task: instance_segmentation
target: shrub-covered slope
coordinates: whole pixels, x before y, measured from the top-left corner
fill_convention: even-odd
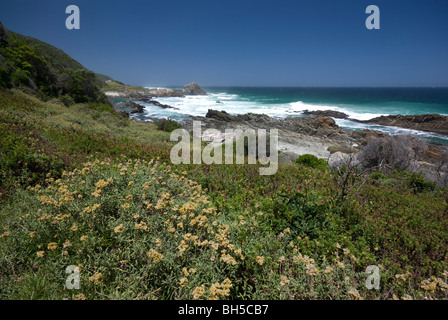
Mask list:
[[[67,95],[71,97],[76,103],[87,102],[96,102],[109,103],[100,88],[104,77],[99,77],[93,72],[88,70],[61,50],[39,40],[12,32],[6,29],[0,22],[0,87],[9,88],[29,88],[43,98],[59,97]]]

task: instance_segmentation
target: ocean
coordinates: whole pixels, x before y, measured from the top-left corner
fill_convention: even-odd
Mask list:
[[[305,88],[283,87],[203,87],[209,95],[205,96],[187,96],[183,98],[162,97],[154,99],[160,102],[179,109],[164,109],[141,102],[145,107],[144,113],[132,115],[142,120],[148,120],[154,118],[170,118],[176,120],[182,120],[191,115],[204,117],[209,109],[224,110],[231,114],[262,113],[278,118],[293,116],[304,116],[300,113],[306,110],[334,110],[346,113],[351,118],[359,120],[366,120],[383,115],[399,114],[403,115],[436,113],[448,116],[448,88]],[[336,123],[342,128],[355,130],[367,128],[393,134],[410,134],[434,142],[448,144],[448,136],[427,132],[360,123],[343,119],[335,119]]]

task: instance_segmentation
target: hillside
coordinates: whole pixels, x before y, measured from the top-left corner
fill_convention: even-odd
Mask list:
[[[349,164],[331,169],[324,160],[307,155],[291,163],[280,163],[276,174],[272,176],[259,175],[260,164],[174,165],[170,160],[171,143],[168,125],[133,123],[126,114],[116,113],[110,105],[99,103],[93,72],[81,68],[66,55],[45,45],[10,33],[6,38],[0,33],[4,86],[0,88],[0,299],[235,299],[447,299],[448,255],[448,190],[424,180],[421,175],[402,170],[378,171],[361,171]],[[67,65],[74,73],[89,74],[93,91],[64,90],[70,78],[60,68]],[[366,288],[366,267],[377,266],[380,273],[379,290]],[[80,272],[80,289],[66,288],[66,268],[71,266]],[[73,101],[65,105],[63,95],[68,95]],[[44,76],[35,70],[48,72]],[[108,83],[113,88],[119,83]]]
[[[12,32],[6,29],[0,21],[0,87],[9,88],[24,88],[30,90],[44,99],[64,97],[65,100],[72,100],[77,103],[84,102],[99,102],[108,104],[109,102],[101,91],[104,76],[100,77],[88,70],[61,50],[39,40]]]

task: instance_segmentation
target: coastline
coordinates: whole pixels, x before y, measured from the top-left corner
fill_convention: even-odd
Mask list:
[[[186,86],[194,85],[194,90],[164,89],[155,89],[124,87],[119,87],[120,90],[104,92],[112,99],[130,100],[137,108],[127,110],[134,114],[133,118],[143,120],[163,117],[181,121],[192,116],[205,116],[208,109],[215,109],[224,110],[234,115],[241,114],[242,107],[232,111],[239,102],[232,99],[235,94],[231,93],[226,96],[214,94],[209,96],[195,82]],[[273,114],[269,109],[271,105],[268,101],[266,107],[260,109],[244,108],[247,113],[265,114],[277,118],[285,118],[295,116],[322,115],[335,119],[338,125],[346,129],[370,129],[390,134],[409,134],[429,140],[434,143],[439,144],[448,144],[448,116],[435,113],[405,115],[395,114],[376,116],[372,114],[370,118],[366,120],[354,118],[352,113],[339,111],[337,107],[323,106],[300,103],[302,108],[310,107],[315,109],[303,109],[280,115]],[[182,104],[181,100],[189,102],[194,108],[197,101],[202,107],[189,113],[188,104],[180,110],[173,105]],[[145,111],[149,106],[151,111],[159,110],[153,106],[165,109],[179,110],[176,112],[151,112],[148,116]],[[158,97],[163,103],[156,101]],[[213,101],[221,98],[226,100]],[[201,97],[194,98],[195,94]],[[243,97],[240,99],[247,100],[247,98]]]
[[[354,155],[354,160],[360,152],[371,140],[393,136],[384,132],[367,128],[355,130],[343,128],[334,120],[342,119],[356,122],[362,124],[376,124],[388,127],[399,127],[408,130],[419,130],[441,134],[448,132],[448,117],[437,114],[432,115],[398,116],[385,116],[364,120],[351,119],[348,114],[332,110],[305,111],[299,116],[294,116],[278,118],[261,113],[250,113],[233,115],[223,110],[219,110],[211,109],[203,116],[196,116],[190,115],[185,119],[180,120],[181,125],[192,134],[192,121],[201,121],[203,130],[212,129],[220,130],[221,134],[200,137],[207,142],[223,141],[224,136],[223,132],[227,129],[256,130],[263,129],[268,130],[277,129],[279,133],[278,148],[280,162],[294,162],[297,157],[304,154],[311,154],[319,158],[325,159],[330,166],[343,162]],[[153,99],[170,97],[201,96],[208,94],[194,82],[184,87],[194,87],[194,91],[173,89],[143,89],[132,90],[127,87],[125,91],[110,91],[105,93],[111,98],[119,98],[123,100],[116,109],[121,110],[125,107],[129,116],[136,122],[151,123],[158,118],[142,120],[135,116],[143,113],[148,103],[160,109],[175,109],[175,107],[161,103]],[[428,180],[436,180],[438,163],[448,149],[448,144],[426,141],[427,153],[417,161],[416,165]],[[437,123],[435,132],[428,129],[433,122]]]

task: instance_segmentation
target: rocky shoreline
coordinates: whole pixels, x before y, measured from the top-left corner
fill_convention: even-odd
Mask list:
[[[327,161],[330,166],[338,165],[352,157],[356,163],[360,151],[373,139],[386,138],[391,137],[387,134],[369,129],[359,130],[348,130],[340,128],[332,118],[322,115],[312,115],[304,117],[291,117],[283,119],[276,119],[264,114],[256,114],[250,113],[242,115],[231,115],[224,111],[209,109],[205,117],[191,117],[183,122],[184,128],[193,134],[193,121],[201,121],[202,140],[224,143],[226,136],[225,129],[240,129],[244,131],[248,129],[266,129],[268,134],[273,128],[278,130],[279,162],[294,162],[300,154],[312,154]],[[412,146],[410,151],[419,155],[413,161],[416,172],[421,172],[428,180],[437,181],[440,173],[440,167],[441,160],[448,151],[448,147],[432,143],[427,143],[415,137],[410,137],[411,145],[414,145],[421,150],[413,150]],[[205,129],[217,129],[220,134],[204,134]]]
[[[438,133],[439,134],[448,135],[448,117],[437,114],[406,115],[392,115],[376,117],[369,120],[363,120],[351,119],[346,113],[330,110],[311,111],[305,110],[302,114],[311,115],[322,115],[341,119],[345,119],[359,123],[374,124],[385,126],[392,126],[407,129]]]
[[[210,129],[216,129],[223,133],[227,129],[242,129],[243,131],[247,129],[266,129],[268,133],[271,129],[277,129],[279,133],[279,149],[282,153],[283,160],[287,161],[294,160],[298,155],[308,153],[326,159],[330,162],[338,160],[345,157],[346,154],[358,152],[369,140],[384,136],[383,133],[367,129],[363,130],[345,130],[339,127],[332,118],[324,116],[292,117],[281,119],[273,118],[263,114],[256,114],[250,113],[242,115],[231,115],[224,111],[214,110],[210,109],[205,117],[191,117],[184,121],[184,126],[188,131],[192,132],[192,125],[193,121],[201,121],[203,130]],[[224,133],[221,138],[224,140]]]
[[[410,129],[434,132],[442,134],[448,134],[448,117],[439,115],[391,116],[384,116],[365,121],[352,119],[345,113],[333,110],[303,111],[304,117],[289,117],[282,119],[274,118],[264,114],[249,113],[241,115],[231,115],[225,111],[209,109],[205,117],[194,117],[184,120],[182,124],[188,131],[192,132],[192,121],[201,121],[203,130],[210,129],[216,129],[223,134],[219,137],[210,136],[201,138],[216,141],[224,141],[225,137],[224,133],[226,129],[252,129],[256,130],[261,129],[270,130],[277,129],[279,133],[279,141],[280,161],[294,161],[298,155],[308,153],[327,160],[330,165],[345,159],[351,154],[357,154],[372,139],[388,137],[385,133],[368,129],[358,130],[344,130],[336,124],[334,119],[345,119],[362,123],[367,123],[388,126],[395,126]],[[120,103],[118,109],[129,114],[144,113],[144,106],[138,102],[149,103],[161,108],[176,108],[161,103],[153,99],[159,97],[183,97],[187,95],[206,95],[206,92],[193,82],[185,86],[183,90],[174,89],[136,90],[128,90],[124,92],[119,92],[121,98],[128,99]],[[428,142],[427,155],[421,162],[427,172],[432,170],[448,147]],[[108,92],[110,97],[117,97],[117,93]],[[138,120],[133,121],[144,122]]]
[[[360,123],[371,124],[375,124],[385,126],[392,126],[407,129],[438,133],[439,134],[448,135],[448,117],[437,114],[407,115],[392,115],[376,117],[369,120],[361,120],[353,119],[343,112],[332,110],[320,110],[312,111],[306,110],[300,113],[306,115],[331,117],[337,119],[344,119]],[[110,97],[119,97],[134,101],[124,102],[122,107],[131,107],[130,113],[142,113],[144,107],[138,104],[138,101],[149,103],[162,108],[176,108],[163,104],[153,99],[159,97],[183,97],[187,95],[208,95],[205,91],[201,89],[197,83],[192,82],[184,86],[182,90],[175,89],[131,90],[124,92],[104,92]],[[220,114],[225,118],[225,114]],[[221,103],[219,100],[217,103]]]

